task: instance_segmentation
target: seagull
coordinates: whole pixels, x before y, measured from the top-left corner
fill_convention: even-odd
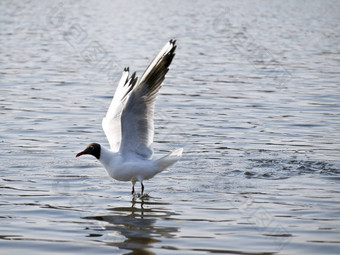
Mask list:
[[[141,185],[141,196],[144,192],[143,181],[150,179],[178,161],[182,155],[183,149],[176,149],[167,155],[157,159],[153,157],[153,151],[152,147],[154,132],[154,125],[153,120],[155,99],[169,69],[169,67],[175,55],[176,44],[176,40],[170,40],[162,49],[156,57],[151,63],[140,78],[136,77],[136,71],[129,77],[129,67],[125,68],[109,108],[106,115],[102,121],[102,127],[108,140],[110,145],[110,149],[105,148],[104,146],[97,143],[91,143],[82,151],[75,155],[77,157],[87,154],[91,155],[97,158],[112,178],[119,181],[132,181],[132,189],[131,194],[135,193],[134,185],[138,181]]]

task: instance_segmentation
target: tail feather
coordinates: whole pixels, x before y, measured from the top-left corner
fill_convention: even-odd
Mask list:
[[[161,158],[156,161],[158,166],[159,172],[163,171],[163,170],[177,162],[182,156],[183,148],[181,148],[173,151],[167,155]]]

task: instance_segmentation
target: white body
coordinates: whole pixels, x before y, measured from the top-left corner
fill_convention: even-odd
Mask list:
[[[150,179],[171,165],[178,161],[181,156],[183,150],[181,149],[176,150],[164,157],[159,159],[147,159],[140,157],[125,157],[118,152],[112,152],[101,145],[101,154],[99,160],[105,168],[110,176],[114,179],[120,181],[129,181],[134,182],[138,181],[140,182]]]

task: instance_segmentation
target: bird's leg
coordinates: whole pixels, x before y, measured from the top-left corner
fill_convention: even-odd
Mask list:
[[[133,195],[135,191],[134,188],[135,183],[132,183],[132,188],[131,195]]]
[[[141,183],[141,195],[143,195],[144,190],[144,186],[142,182]]]

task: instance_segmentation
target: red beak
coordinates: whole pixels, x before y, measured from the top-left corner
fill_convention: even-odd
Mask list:
[[[84,151],[80,152],[77,154],[76,153],[76,157],[78,157],[84,154]]]

